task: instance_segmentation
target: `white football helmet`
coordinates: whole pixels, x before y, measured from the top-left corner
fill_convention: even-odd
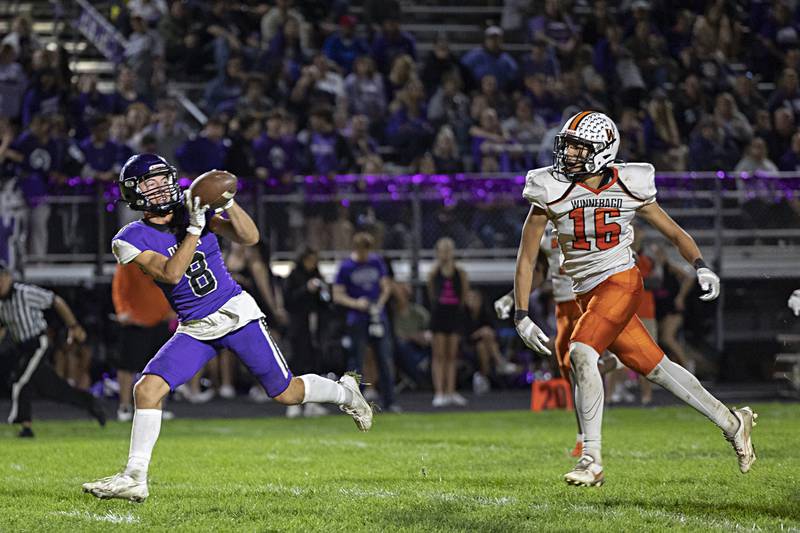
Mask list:
[[[618,152],[620,142],[618,129],[613,120],[603,113],[594,111],[583,111],[574,115],[565,123],[560,132],[556,137],[554,145],[554,161],[553,168],[557,175],[561,175],[570,181],[578,181],[590,175],[599,173],[615,160]],[[573,146],[572,153],[568,154],[567,149],[569,145]]]

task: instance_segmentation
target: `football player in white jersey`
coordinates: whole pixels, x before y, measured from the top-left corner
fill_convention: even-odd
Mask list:
[[[646,163],[615,164],[619,143],[619,133],[613,121],[601,112],[583,111],[570,118],[557,135],[554,148],[554,165],[528,172],[523,196],[532,204],[523,228],[517,260],[514,291],[516,328],[526,345],[536,352],[547,353],[547,338],[528,315],[527,305],[533,266],[548,219],[555,225],[564,259],[562,267],[570,278],[582,313],[570,338],[569,355],[576,382],[576,405],[584,435],[583,454],[575,467],[564,476],[565,481],[573,485],[598,486],[604,482],[601,449],[601,432],[604,397],[603,383],[597,364],[601,354],[608,348],[627,366],[675,394],[719,426],[736,451],[741,473],[747,473],[756,457],[750,437],[756,416],[749,407],[730,410],[703,388],[694,376],[667,358],[635,315],[644,289],[641,275],[635,265],[631,244],[633,239],[632,219],[638,214],[674,244],[685,259],[695,267],[705,302],[718,298],[720,286],[719,278],[706,264],[694,240],[663,211],[656,201],[654,167]]]

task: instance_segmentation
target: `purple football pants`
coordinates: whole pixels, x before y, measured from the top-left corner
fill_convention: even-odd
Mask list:
[[[154,374],[163,378],[173,390],[191,379],[210,360],[223,348],[233,351],[259,381],[271,398],[277,396],[286,390],[292,378],[292,374],[279,348],[270,336],[265,319],[253,320],[243,327],[220,338],[207,341],[197,339],[182,333],[176,333],[163,346],[143,370],[143,374]]]

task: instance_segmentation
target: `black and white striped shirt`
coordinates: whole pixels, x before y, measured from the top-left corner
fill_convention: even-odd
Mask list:
[[[53,304],[55,296],[53,292],[36,286],[22,283],[13,283],[9,293],[5,298],[0,299],[0,326],[6,327],[14,343],[22,343],[45,332],[47,325],[44,316],[43,310],[50,308]]]

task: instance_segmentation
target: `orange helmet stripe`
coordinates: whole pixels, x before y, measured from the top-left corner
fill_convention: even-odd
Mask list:
[[[584,111],[575,116],[575,117],[571,122],[568,129],[572,130],[574,131],[582,120],[584,118],[589,114],[592,112],[590,111]]]

